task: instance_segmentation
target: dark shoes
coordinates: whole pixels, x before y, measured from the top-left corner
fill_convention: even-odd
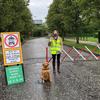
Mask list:
[[[55,69],[53,69],[53,73],[56,73]]]
[[[60,70],[59,65],[57,68],[57,72],[60,74],[61,73]],[[53,69],[53,73],[56,73],[55,68],[54,66]]]
[[[60,74],[61,73],[60,70],[58,70],[56,71]],[[55,69],[54,71],[53,69],[53,73],[56,73]]]
[[[60,73],[60,66],[57,66],[57,72]]]
[[[58,70],[57,72],[60,74],[61,72]]]

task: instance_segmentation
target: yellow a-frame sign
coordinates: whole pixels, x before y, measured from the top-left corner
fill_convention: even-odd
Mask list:
[[[3,56],[4,62],[4,66],[12,65],[21,64],[23,63],[22,52],[22,50],[20,38],[20,33],[18,32],[3,32],[1,33],[2,45]]]

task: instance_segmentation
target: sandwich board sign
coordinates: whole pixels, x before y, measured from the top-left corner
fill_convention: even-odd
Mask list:
[[[18,32],[4,32],[6,33],[1,33],[2,41],[2,48],[3,54],[4,64],[5,66],[8,65],[22,64],[23,62],[22,55],[22,51],[20,39],[20,33]]]
[[[24,82],[24,74],[23,65],[22,50],[20,38],[20,33],[18,32],[3,32],[1,33],[2,45],[3,57],[4,63],[5,73],[7,84],[10,85]]]

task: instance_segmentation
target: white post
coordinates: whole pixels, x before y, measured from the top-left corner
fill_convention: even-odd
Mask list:
[[[84,59],[82,60],[86,60],[86,59],[74,46],[73,49]]]
[[[97,46],[99,50],[100,48],[100,46],[98,45]]]
[[[75,60],[63,49],[62,51],[73,61]]]
[[[88,49],[86,45],[85,47],[92,55],[97,61],[99,59],[91,52],[92,51]]]

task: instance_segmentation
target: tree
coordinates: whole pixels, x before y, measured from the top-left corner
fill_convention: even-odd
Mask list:
[[[26,4],[25,0],[0,0],[0,31],[14,31],[27,32],[32,31],[33,26],[32,17],[32,16]]]
[[[98,0],[83,0],[79,3],[81,4],[81,8],[83,9],[83,13],[82,13],[84,21],[89,31],[87,32],[94,33],[98,32],[98,41],[100,44],[100,8],[99,4],[100,6],[100,1]]]
[[[46,36],[47,34],[47,30],[48,30],[46,25],[44,24],[40,25],[35,25],[33,31],[32,32],[33,34],[32,35],[33,37],[37,37]]]
[[[76,42],[79,43],[79,37],[82,32],[82,25],[83,27],[82,22],[80,15],[81,12],[80,7],[78,3],[79,2],[75,0],[71,1],[73,0],[64,0],[62,1],[62,5],[63,13],[62,11],[64,18],[64,28],[67,34],[70,33],[71,34],[75,34],[76,38]]]
[[[54,0],[53,4],[51,5],[49,11],[47,19],[48,27],[52,29],[56,27],[57,27],[56,29],[60,30],[62,32],[66,32],[67,34],[69,33],[74,34],[72,33],[76,34],[76,39],[78,44],[79,42],[79,33],[81,33],[81,29],[82,23],[80,16],[80,9],[77,1],[75,0],[71,1],[73,0]]]
[[[99,7],[100,3],[100,0],[54,0],[51,6],[50,7],[47,19],[48,26],[50,29],[54,29],[52,28],[56,27],[60,30],[64,30],[62,31],[66,33],[65,35],[68,34],[75,34],[76,38],[76,43],[79,43],[79,37],[82,35],[90,34],[94,34],[94,33],[98,32],[98,40],[100,43],[100,5]]]
[[[63,23],[62,19],[63,21],[62,10],[60,7],[61,1],[63,0],[54,0],[50,7],[49,12],[47,18],[47,24],[49,28],[49,30],[54,31],[52,30],[56,30],[54,29],[58,30],[62,35],[63,31]]]

